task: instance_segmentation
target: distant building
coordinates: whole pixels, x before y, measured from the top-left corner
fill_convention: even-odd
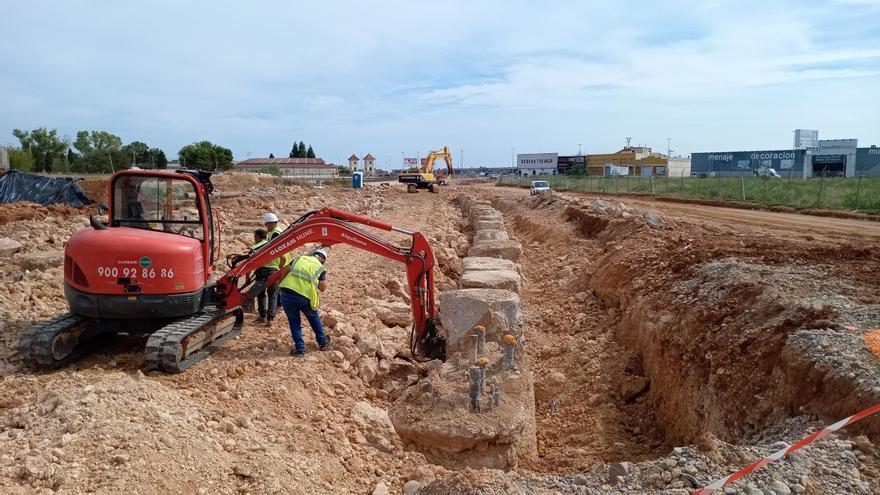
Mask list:
[[[607,176],[616,175],[649,177],[667,175],[667,158],[662,155],[653,153],[650,147],[626,147],[617,152],[605,154],[593,154],[587,155],[587,166],[589,175],[596,176]]]
[[[553,175],[557,175],[558,153],[538,153],[536,154],[517,154],[517,170],[519,175],[524,176],[532,176]]]
[[[812,176],[839,176],[854,177],[856,174],[857,139],[833,139],[831,140],[819,140],[817,149],[812,158]]]
[[[349,168],[353,172],[358,171],[358,166],[360,159],[354,154],[352,154],[349,158],[348,160],[349,164]]]
[[[237,163],[233,165],[233,169],[248,172],[258,172],[263,171],[271,167],[277,167],[281,172],[282,177],[286,177],[298,179],[331,179],[337,177],[337,168],[333,165],[326,164],[323,159],[317,158],[252,158]]]
[[[818,130],[802,129],[795,129],[794,134],[793,149],[809,149],[813,150],[819,147]]]
[[[671,177],[675,177],[690,176],[691,172],[691,158],[679,157],[672,157],[667,159],[667,174]]]
[[[557,174],[563,174],[567,173],[570,169],[580,164],[584,169],[586,166],[586,155],[575,155],[573,156],[559,156],[557,164]]]
[[[375,175],[376,171],[375,166],[375,157],[368,153],[363,159],[364,163],[364,172],[369,176]]]
[[[873,144],[872,146],[863,148],[857,148],[856,157],[856,174],[859,175],[869,177],[880,177],[880,148]]]
[[[691,154],[691,174],[702,176],[731,176],[752,175],[762,168],[773,168],[781,175],[786,177],[790,174],[794,177],[810,177],[812,172],[811,151],[803,149],[797,150],[774,150],[740,151],[702,152]]]

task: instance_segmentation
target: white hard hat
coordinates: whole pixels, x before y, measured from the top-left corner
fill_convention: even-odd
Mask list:
[[[311,255],[320,255],[326,260],[328,257],[326,250],[322,247],[320,247],[312,251]]]
[[[268,212],[263,215],[263,223],[274,223],[278,222],[278,218],[277,215],[271,212]]]

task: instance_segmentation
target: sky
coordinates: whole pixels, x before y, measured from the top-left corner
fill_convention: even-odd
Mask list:
[[[790,148],[794,128],[818,129],[820,139],[858,137],[860,147],[880,142],[880,0],[788,1],[567,1],[545,2],[510,0],[272,2],[268,1],[130,1],[0,0],[0,102],[0,144],[15,143],[11,129],[57,128],[59,134],[74,137],[78,130],[102,130],[163,148],[171,159],[187,143],[207,139],[233,150],[236,159],[287,155],[294,140],[303,140],[329,163],[344,163],[349,155],[374,154],[380,167],[399,167],[403,156],[424,156],[430,150],[450,146],[456,166],[510,166],[512,152],[602,153],[620,150],[626,139],[665,152],[668,137],[675,156],[694,152]]]

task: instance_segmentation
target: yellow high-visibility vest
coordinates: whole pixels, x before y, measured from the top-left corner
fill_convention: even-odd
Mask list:
[[[263,265],[265,267],[279,269],[280,265],[281,258],[277,258]],[[268,242],[267,240],[263,240],[255,244],[250,247],[250,252],[252,253]]]
[[[288,274],[280,284],[280,288],[286,288],[292,290],[309,299],[312,309],[317,309],[319,304],[318,285],[320,276],[326,271],[318,258],[314,256],[299,256],[294,259]]]
[[[292,253],[285,253],[279,260],[279,267],[283,267],[288,265],[291,261],[292,257]],[[280,235],[284,230],[277,226],[268,233],[268,239],[270,240]]]

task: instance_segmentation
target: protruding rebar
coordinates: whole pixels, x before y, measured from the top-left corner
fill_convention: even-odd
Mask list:
[[[475,340],[475,352],[474,359],[476,360],[480,358],[484,353],[485,347],[485,326],[479,325],[474,327],[473,331]]]
[[[517,340],[515,336],[507,334],[502,338],[502,347],[504,352],[503,363],[503,367],[506,369],[515,369],[516,367],[514,362],[517,344]]]
[[[492,396],[492,400],[493,408],[498,406],[500,403],[500,389],[496,383],[492,383],[490,386]]]
[[[480,385],[482,373],[484,368],[477,366],[471,366],[469,369],[469,376],[470,380],[469,387],[469,403],[470,409],[478,413],[481,413],[481,407],[480,398],[482,390]]]

